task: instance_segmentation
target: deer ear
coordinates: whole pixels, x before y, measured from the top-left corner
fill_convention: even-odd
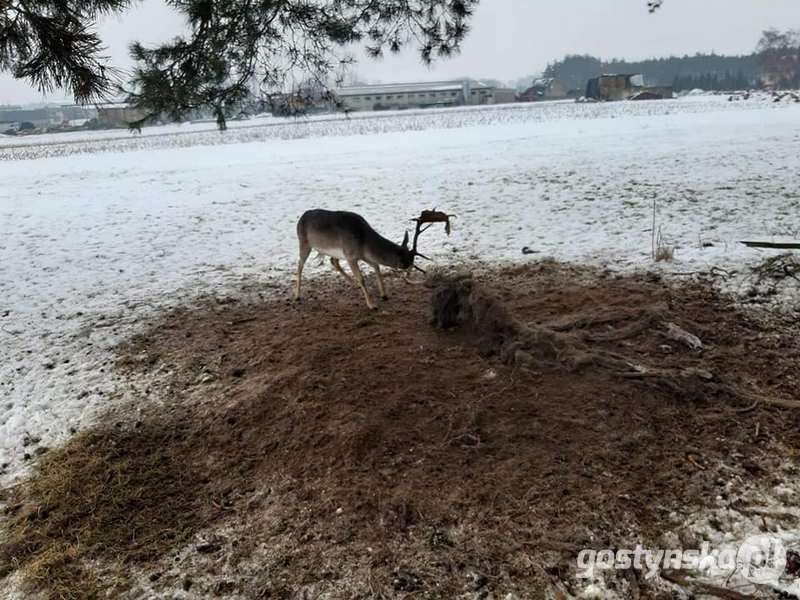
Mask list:
[[[401,247],[407,248],[409,239],[409,235],[408,231],[405,231],[405,233],[403,241],[401,245],[403,246]]]

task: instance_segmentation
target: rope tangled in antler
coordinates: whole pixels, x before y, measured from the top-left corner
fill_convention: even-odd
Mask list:
[[[417,246],[419,235],[436,223],[445,223],[445,232],[449,237],[451,230],[451,226],[450,219],[455,215],[449,215],[434,208],[433,210],[423,210],[418,218],[411,219],[416,223],[416,227],[411,251],[413,256],[418,256],[426,260],[432,260],[418,251]],[[424,273],[426,272],[414,264],[414,268]]]

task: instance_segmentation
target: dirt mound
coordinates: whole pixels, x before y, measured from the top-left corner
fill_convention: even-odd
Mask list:
[[[581,547],[605,548],[635,540],[655,540],[675,523],[673,513],[696,509],[725,491],[731,477],[769,481],[779,453],[800,448],[798,412],[744,403],[726,393],[688,397],[655,381],[627,379],[603,368],[564,369],[557,364],[512,368],[460,331],[442,331],[429,326],[431,290],[390,281],[391,299],[375,314],[367,314],[357,293],[333,278],[310,283],[311,298],[299,306],[283,297],[259,301],[213,301],[165,315],[120,349],[120,364],[143,389],[138,419],[106,422],[45,456],[32,480],[12,492],[0,562],[6,571],[25,566],[32,580],[59,594],[90,595],[79,583],[93,568],[95,588],[129,589],[131,568],[151,573],[150,585],[169,590],[195,580],[194,592],[287,599],[309,586],[337,597],[381,597],[417,593],[429,598],[452,598],[464,593],[515,592],[523,598],[535,597],[560,579]],[[703,285],[672,287],[652,276],[614,278],[584,269],[544,264],[484,273],[479,277],[518,322],[566,331],[605,352],[637,357],[641,363],[672,369],[707,369],[766,396],[792,399],[800,348],[794,325],[749,320]],[[643,316],[654,314],[698,336],[705,346],[700,352],[666,336],[659,326],[641,327]],[[201,543],[197,540],[224,525],[228,535]]]
[[[639,354],[625,355],[590,346],[587,342],[619,342],[633,338],[652,330],[675,342],[683,344],[696,351],[703,350],[703,342],[695,335],[668,320],[663,307],[640,308],[640,315],[632,322],[607,332],[593,333],[582,330],[586,324],[583,319],[572,323],[547,325],[530,325],[520,322],[502,301],[469,275],[433,277],[428,283],[434,288],[432,303],[432,324],[443,329],[456,327],[467,334],[484,354],[495,354],[506,364],[525,367],[560,366],[572,372],[591,366],[613,370],[615,375],[625,378],[651,379],[683,399],[699,399],[722,394],[740,400],[800,409],[800,401],[789,398],[771,396],[731,383],[727,376],[694,366],[679,368],[645,364]],[[629,314],[604,317],[606,323],[629,320]]]

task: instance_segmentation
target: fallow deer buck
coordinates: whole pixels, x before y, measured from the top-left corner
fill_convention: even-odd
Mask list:
[[[450,230],[449,215],[435,211],[423,211],[420,217],[413,220],[417,223],[411,248],[408,247],[409,235],[407,230],[401,245],[393,243],[376,232],[363,217],[353,212],[316,209],[305,212],[296,224],[299,243],[299,254],[295,298],[299,301],[303,268],[312,249],[329,258],[333,268],[351,283],[355,283],[362,291],[367,305],[371,310],[376,308],[371,299],[358,263],[363,260],[376,271],[379,291],[383,300],[387,297],[380,268],[381,266],[408,271],[413,268],[423,271],[414,264],[415,257],[428,258],[417,251],[418,236],[435,222],[445,222],[448,235]],[[342,268],[340,260],[346,260],[354,276],[348,275]]]

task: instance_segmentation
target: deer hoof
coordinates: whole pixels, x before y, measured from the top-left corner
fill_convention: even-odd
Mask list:
[[[384,295],[380,297],[384,301],[390,300],[389,299],[388,295]]]

